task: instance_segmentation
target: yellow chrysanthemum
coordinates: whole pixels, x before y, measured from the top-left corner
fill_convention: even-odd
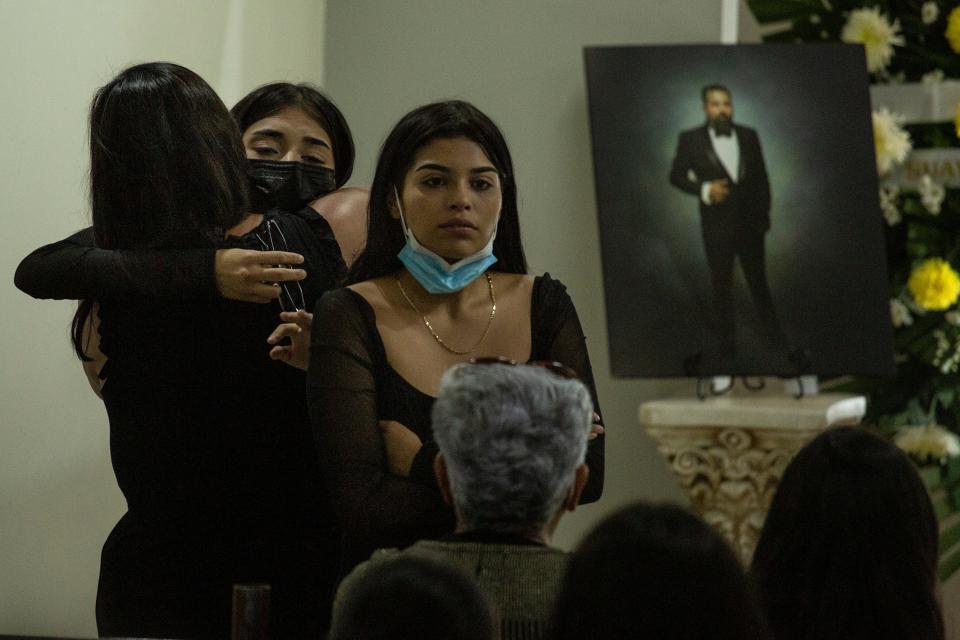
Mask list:
[[[864,45],[866,53],[868,71],[872,73],[879,72],[886,68],[894,54],[893,46],[902,46],[906,43],[900,32],[899,22],[895,20],[891,23],[876,7],[858,9],[851,11],[841,33],[841,41],[849,43],[859,43]]]
[[[945,32],[945,36],[949,44],[955,53],[960,53],[960,5],[952,10],[947,19],[947,27]]]
[[[954,304],[960,296],[960,277],[947,261],[937,258],[932,258],[926,260],[913,270],[908,280],[907,287],[917,304],[924,309],[934,311],[942,311]]]

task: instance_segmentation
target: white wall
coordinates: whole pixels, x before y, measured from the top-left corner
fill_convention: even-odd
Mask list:
[[[579,0],[408,0],[399,3],[374,0],[328,0],[326,51],[327,88],[345,112],[357,137],[358,161],[354,181],[361,185],[370,182],[377,149],[391,126],[410,108],[438,99],[458,97],[475,103],[501,126],[514,154],[520,197],[520,214],[525,246],[533,273],[549,272],[568,286],[586,333],[607,426],[606,487],[602,500],[565,518],[556,542],[569,548],[604,514],[636,498],[679,501],[684,499],[662,458],[637,423],[638,404],[681,387],[693,392],[692,381],[613,380],[609,374],[607,343],[582,52],[584,45],[720,42],[720,0],[605,0],[596,3]]]
[[[115,484],[109,458],[107,420],[101,404],[89,390],[67,340],[72,303],[33,301],[13,288],[13,274],[18,261],[36,246],[58,239],[88,224],[85,184],[87,167],[85,117],[93,90],[130,63],[167,59],[195,70],[217,89],[228,106],[254,86],[276,79],[322,83],[325,0],[284,0],[282,5],[265,0],[0,0],[0,183],[7,212],[0,239],[0,302],[4,316],[0,347],[4,362],[0,381],[0,633],[95,637],[93,610],[101,544],[126,506]]]

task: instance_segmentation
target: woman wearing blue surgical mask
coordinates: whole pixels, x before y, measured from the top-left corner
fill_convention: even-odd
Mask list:
[[[472,358],[498,356],[518,361],[555,360],[574,368],[596,397],[586,346],[577,315],[564,286],[552,278],[529,276],[520,238],[516,190],[510,153],[500,131],[486,115],[464,101],[429,104],[407,114],[390,133],[381,150],[370,198],[367,246],[349,273],[347,288],[326,293],[315,309],[307,387],[308,403],[322,468],[342,532],[343,571],[347,570],[379,547],[405,546],[418,539],[452,533],[453,514],[440,497],[432,469],[437,448],[432,439],[430,412],[444,370]],[[591,474],[582,502],[598,500],[603,483],[603,438],[599,415],[586,458]]]

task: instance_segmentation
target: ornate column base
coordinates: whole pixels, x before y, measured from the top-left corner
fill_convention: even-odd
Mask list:
[[[787,397],[756,396],[713,398],[702,401],[694,399],[661,400],[645,403],[640,408],[640,423],[653,438],[690,499],[693,509],[726,538],[745,566],[749,565],[769,506],[785,468],[797,451],[818,433],[829,426],[859,423],[865,411],[865,399],[861,396],[824,394],[798,400]]]

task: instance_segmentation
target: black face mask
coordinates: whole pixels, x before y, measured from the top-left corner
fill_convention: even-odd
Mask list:
[[[313,165],[292,161],[278,161],[247,159],[247,174],[251,182],[251,205],[256,212],[276,207],[287,211],[296,212],[314,200],[336,189],[335,174],[334,170],[327,167]]]

